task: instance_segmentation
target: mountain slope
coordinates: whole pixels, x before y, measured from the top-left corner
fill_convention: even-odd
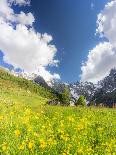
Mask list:
[[[86,97],[87,103],[92,102],[90,101],[94,101],[94,103],[98,104],[103,103],[109,106],[112,106],[113,103],[116,103],[116,70],[115,68],[111,70],[109,75],[102,80],[100,81],[96,84],[94,84],[90,82],[79,82],[67,84],[58,82],[55,83],[54,81],[53,86],[52,88],[56,91],[59,92],[63,92],[64,88],[67,87],[70,91],[70,92],[73,97],[78,99],[80,95],[82,95]]]
[[[88,102],[93,101],[98,104],[100,103],[104,103],[109,106],[113,106],[111,105],[116,102],[116,94],[115,96],[116,92],[116,70],[115,68],[111,70],[109,75],[102,80],[100,81],[96,84],[94,84],[90,82],[83,82],[79,83],[79,82],[72,84],[70,84],[70,89],[73,95],[77,97],[81,95],[84,95],[86,98]]]
[[[36,76],[38,77],[35,77],[33,81],[41,86],[43,86],[45,88],[50,89],[50,88],[47,83],[44,79],[44,78],[40,76]]]
[[[33,105],[33,107],[35,107],[42,104],[45,104],[47,100],[51,99],[57,96],[55,94],[52,90],[46,89],[43,87],[33,83],[34,82],[25,79],[13,76],[10,72],[3,70],[5,69],[0,68],[0,101],[10,104],[19,103],[23,103],[30,106]]]
[[[116,70],[115,68],[111,70],[109,75],[102,80],[98,82],[99,87],[100,86],[96,91],[94,95],[93,100],[95,100],[97,104],[101,102],[102,103],[106,102],[104,103],[107,105],[112,106],[113,103],[116,103]]]

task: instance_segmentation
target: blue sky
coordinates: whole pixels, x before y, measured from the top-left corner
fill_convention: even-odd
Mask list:
[[[57,70],[58,73],[60,73],[62,81],[71,82],[79,80],[79,75],[81,72],[81,65],[82,61],[86,60],[88,53],[88,51],[92,48],[99,42],[99,38],[94,35],[96,29],[96,25],[97,15],[103,8],[107,1],[108,0],[102,0],[104,1],[98,0],[86,0],[88,1],[82,0],[37,0],[39,1],[33,0],[32,3],[32,8],[31,8],[38,22],[35,26],[38,31],[42,32],[46,32],[52,35],[54,40],[54,44],[55,44],[58,50],[57,56],[60,61],[59,67],[57,68],[51,68],[52,71]],[[94,8],[90,8],[92,3],[94,4]]]
[[[48,69],[52,72],[56,72],[61,75],[60,76],[62,81],[67,82],[74,82],[80,79],[79,75],[81,74],[81,70],[82,62],[87,60],[88,52],[93,48],[100,42],[104,41],[104,39],[100,39],[99,35],[95,36],[97,16],[104,7],[108,0],[54,0],[32,0],[31,2],[31,6],[26,8],[22,7],[23,11],[27,12],[31,11],[36,19],[34,25],[35,30],[41,33],[46,33],[52,36],[53,38],[52,44],[56,45],[57,50],[56,57],[60,62],[58,66],[59,67],[51,67],[47,66],[47,70]],[[2,59],[4,54],[0,53],[0,65],[9,67],[8,66],[10,65],[5,64]],[[19,12],[20,9],[18,7],[14,7],[15,11]]]

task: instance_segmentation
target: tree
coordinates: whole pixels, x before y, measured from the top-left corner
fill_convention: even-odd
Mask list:
[[[67,87],[65,87],[63,92],[61,93],[60,93],[59,97],[61,104],[65,105],[69,105],[70,103],[70,93]]]
[[[86,100],[84,96],[82,94],[78,99],[75,105],[78,106],[78,105],[85,106],[86,106]]]
[[[90,101],[89,106],[95,106],[95,105],[94,101]]]

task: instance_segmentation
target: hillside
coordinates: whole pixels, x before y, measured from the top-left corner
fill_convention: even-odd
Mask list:
[[[116,133],[115,126],[116,126],[115,121],[116,111],[113,109],[106,109],[92,108],[73,107],[51,106],[45,105],[46,101],[57,96],[50,90],[44,88],[35,84],[31,81],[26,80],[21,78],[12,76],[9,72],[0,69],[0,154],[6,155],[8,154],[17,155],[29,155],[31,154],[36,155],[40,154],[41,155],[45,154],[46,155],[69,155],[84,154],[88,155],[93,154],[98,154],[107,155],[116,153],[115,141],[115,137]]]
[[[11,73],[1,68],[0,69],[0,101],[4,102],[8,102],[8,104],[12,104],[16,102],[17,103],[23,103],[29,106],[33,106],[33,108],[39,105],[47,103],[46,102],[46,101],[55,97],[56,97],[54,92],[51,90],[46,89],[43,87],[33,83],[34,82],[25,79],[13,76]]]

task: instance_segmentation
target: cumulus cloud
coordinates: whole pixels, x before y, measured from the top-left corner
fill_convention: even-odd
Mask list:
[[[60,79],[60,76],[58,74],[54,73],[52,74],[48,71],[46,71],[44,67],[40,67],[38,71],[40,76],[45,77],[43,78],[47,81],[52,81],[54,79]]]
[[[19,4],[17,5],[30,5],[30,0],[9,0],[10,3],[14,3],[15,5]]]
[[[34,24],[35,19],[33,15],[31,14],[33,13],[29,13],[25,14],[25,13],[21,11],[20,14],[15,14],[14,21],[21,24],[25,25],[29,25],[32,26],[33,22]]]
[[[32,72],[41,74],[47,81],[52,80],[56,78],[58,79],[61,77],[57,74],[51,74],[48,70],[47,72],[46,67],[49,65],[57,65],[58,61],[54,58],[56,54],[57,50],[55,46],[50,44],[53,38],[49,35],[47,33],[43,34],[36,32],[34,28],[33,27],[33,22],[35,21],[34,16],[30,12],[26,14],[25,13],[21,11],[19,14],[15,14],[14,10],[12,8],[13,3],[15,4],[24,5],[28,5],[30,1],[24,0],[0,0],[0,49],[4,54],[4,58],[3,56],[4,61],[11,64],[16,68],[20,68],[26,72],[28,72],[32,73]],[[30,27],[27,26],[29,25]]]
[[[15,13],[11,6],[14,4],[20,5],[23,4],[21,5],[26,5],[28,1],[22,0],[9,0],[11,1],[5,0],[0,0],[0,17],[1,17],[7,22],[14,22],[18,24],[27,25],[28,25],[32,26],[35,20],[35,19],[32,13],[28,12],[30,13],[27,13],[27,14],[22,11],[18,14]]]
[[[115,46],[116,46],[116,34],[115,36],[116,32],[116,0],[112,1],[107,4],[106,5],[104,9],[98,16],[97,25],[98,27],[96,31],[98,32],[96,33],[99,33],[102,37],[106,37],[109,41],[109,42]]]
[[[105,5],[105,7],[98,16],[96,33],[97,33],[102,37],[106,38],[109,41],[107,42],[102,42],[97,45],[93,49],[89,51],[88,57],[86,62],[82,64],[81,71],[82,69],[81,80],[84,81],[90,81],[95,83],[99,80],[103,79],[106,75],[108,75],[110,70],[115,67],[116,67],[116,29],[116,0],[113,0]]]

